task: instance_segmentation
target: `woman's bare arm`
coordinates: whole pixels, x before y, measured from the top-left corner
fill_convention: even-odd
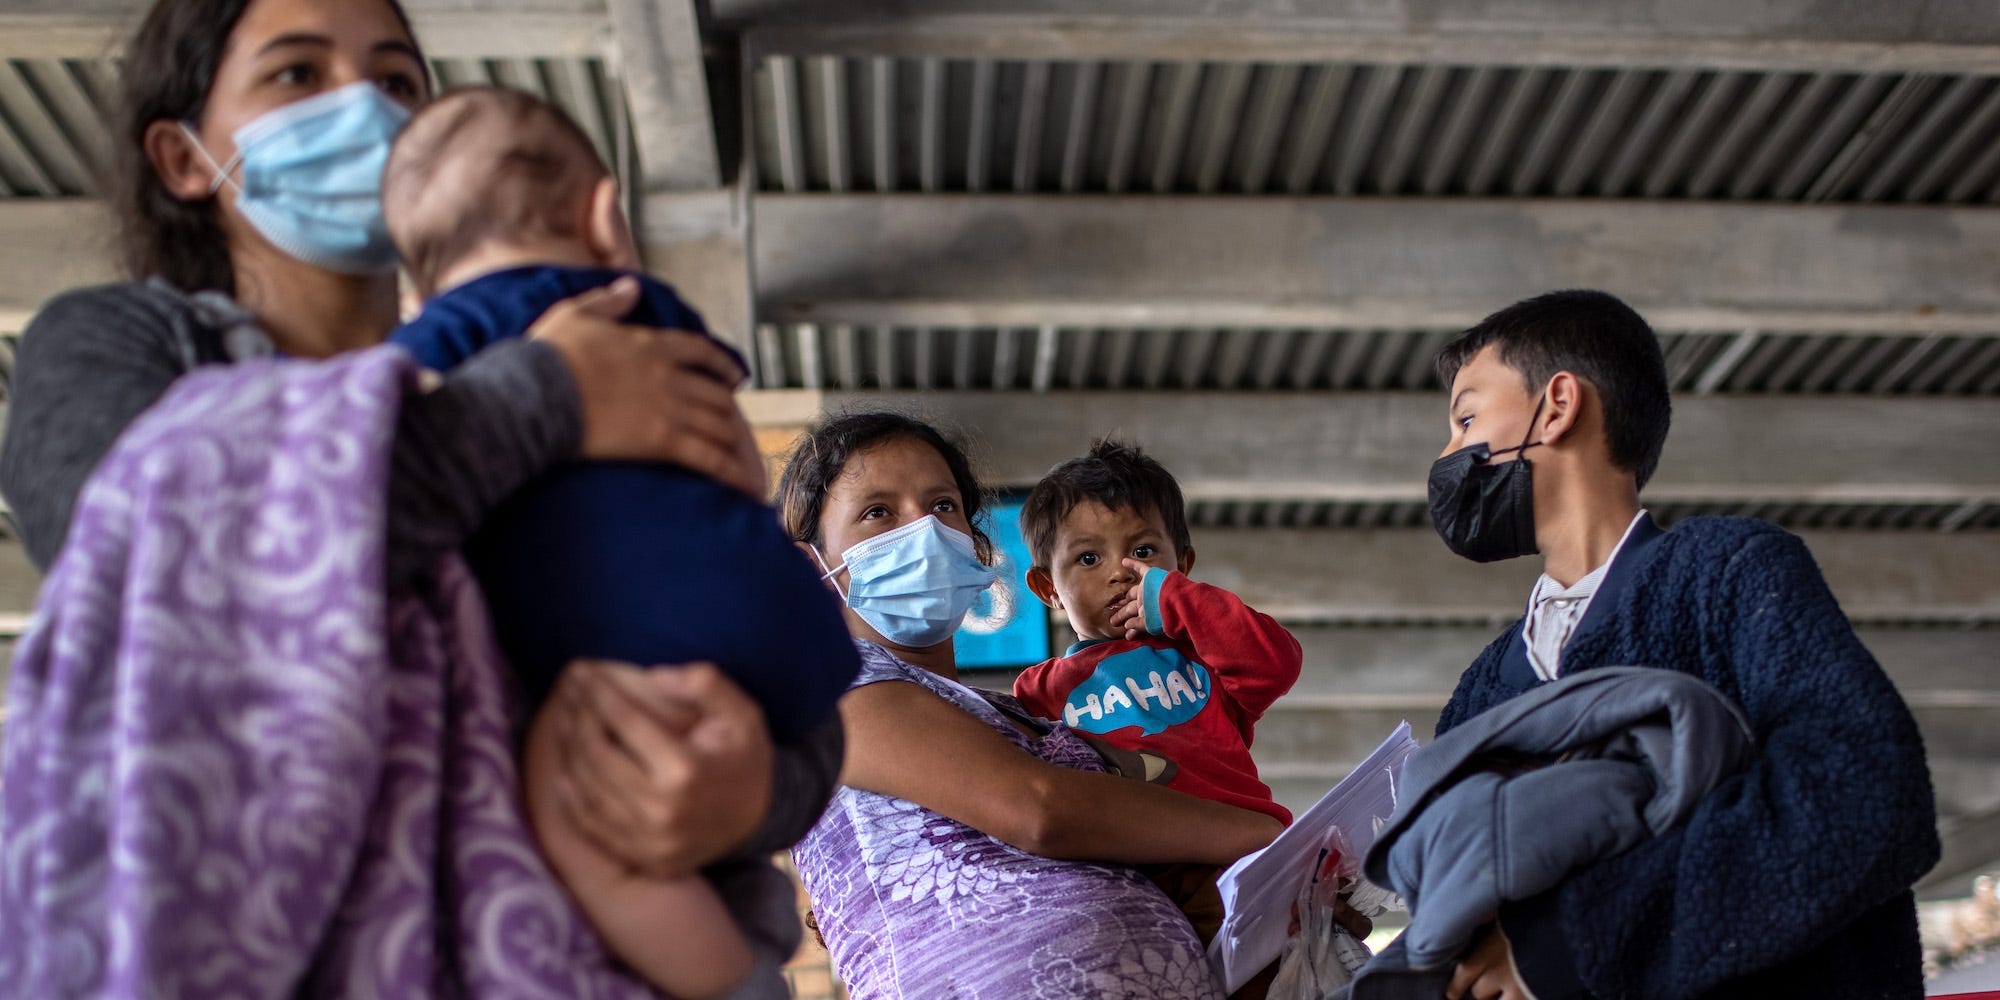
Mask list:
[[[1023,850],[1053,858],[1126,862],[1193,862],[1225,865],[1269,843],[1283,828],[1274,817],[1113,775],[1062,768],[1027,754],[985,724],[914,683],[884,682],[853,689],[841,701],[841,717],[849,735],[842,783],[914,801]]]

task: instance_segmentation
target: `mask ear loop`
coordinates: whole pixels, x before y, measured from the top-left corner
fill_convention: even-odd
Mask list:
[[[1523,437],[1522,443],[1516,447],[1489,452],[1488,461],[1494,456],[1509,453],[1524,452],[1527,448],[1546,444],[1546,440],[1529,443],[1528,439],[1535,433],[1535,424],[1546,401],[1546,392],[1542,397],[1538,398],[1537,404],[1531,416],[1529,427]]]
[[[243,152],[239,149],[226,164],[218,164],[186,121],[176,123],[186,137],[194,146],[208,165],[218,172],[208,190],[208,194],[215,195],[225,183],[235,184],[229,175],[243,160]]]
[[[842,598],[844,603],[848,597],[847,592],[841,589],[837,581],[831,579],[846,567],[846,562],[829,570],[817,547],[808,543],[808,547],[814,556],[816,562],[824,572],[820,579],[833,585]]]

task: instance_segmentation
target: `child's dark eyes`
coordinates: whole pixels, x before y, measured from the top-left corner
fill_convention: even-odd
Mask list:
[[[889,513],[888,509],[882,505],[877,505],[867,508],[861,515],[861,520],[870,520],[885,516]]]
[[[1086,552],[1079,555],[1076,560],[1078,564],[1087,567],[1093,567],[1099,564],[1100,560],[1100,556],[1094,552]]]
[[[957,510],[957,505],[956,501],[946,498],[942,498],[934,502],[931,509],[933,513],[949,513]]]
[[[1140,545],[1133,550],[1133,558],[1143,561],[1152,558],[1156,552],[1155,546],[1150,545]]]

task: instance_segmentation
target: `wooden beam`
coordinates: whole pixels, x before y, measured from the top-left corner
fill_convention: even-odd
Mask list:
[[[1305,668],[1287,700],[1291,704],[1440,707],[1448,697],[1462,672],[1501,631],[1501,625],[1412,625],[1356,626],[1299,624],[1290,628],[1305,650]],[[2000,672],[1992,668],[2000,659],[2000,628],[1899,628],[1863,626],[1857,634],[1899,689],[1915,703],[1943,712],[1959,706],[2000,705]],[[1195,573],[1197,579],[1208,579],[1209,553],[1204,553]],[[1519,614],[1526,595],[1522,592],[1513,613]]]
[[[1370,622],[1444,623],[1509,622],[1519,616],[1540,566],[1533,558],[1477,565],[1451,554],[1428,528],[1351,531],[1316,529],[1211,529],[1196,537],[1199,574],[1279,619],[1291,622],[1365,623]],[[2000,624],[2000,533],[1804,532],[1802,536],[1847,615],[1863,623]]]
[[[1520,298],[1555,288],[1596,287],[1620,294],[1660,329],[1718,331],[1994,332],[2000,304],[2000,211],[1925,207],[1401,198],[973,195],[769,195],[758,198],[756,253],[760,314],[765,320],[910,326],[1308,327],[1427,329],[1461,328]]]
[[[1284,801],[1296,807],[1309,803],[1341,776],[1399,720],[1408,719],[1425,742],[1460,673],[1499,632],[1499,626],[1296,626],[1291,629],[1305,650],[1306,665],[1299,683],[1265,716],[1254,751],[1261,771]],[[1950,818],[1991,810],[2000,795],[2000,679],[1990,666],[2000,660],[2000,628],[1955,629],[1863,627],[1857,631],[1912,708],[1924,737],[1940,814],[1946,816],[1947,859],[1962,853],[1970,866],[1986,863],[2000,853],[1968,843],[1953,849],[1953,840],[1983,827]],[[1947,895],[1953,872],[1970,871],[1947,861],[1928,882]]]
[[[1023,3],[970,0],[912,5],[886,0],[808,5],[785,0],[722,0],[714,5],[721,29],[746,33],[757,47],[771,53],[1010,59],[1410,63],[1928,73],[1985,73],[2000,59],[2000,36],[1976,5],[1848,4],[1829,17],[1824,6],[1777,13],[1760,6],[1705,7],[1699,17],[1676,16],[1674,5],[1628,0],[1550,7],[1515,5],[1497,13],[1490,5],[1414,10],[1407,4],[1260,3],[1231,5],[1225,14],[1204,0],[1094,4],[1083,10],[1063,0]],[[574,57],[603,54],[605,0],[483,0],[474,8],[447,0],[411,0],[407,4],[421,42],[437,57]],[[128,0],[16,0],[0,18],[0,58],[106,58],[130,34],[144,5]]]
[[[604,0],[480,0],[476,7],[450,0],[410,0],[405,4],[420,44],[431,58],[587,58],[607,56],[613,43]],[[0,59],[108,59],[117,56],[150,4],[126,0],[13,0],[0,15]]]
[[[2000,335],[2000,229],[2000,212],[1986,209],[1582,201],[1049,196],[777,195],[736,195],[761,321],[885,326],[1458,329],[1515,300],[1557,287],[1601,287],[1620,294],[1663,330]],[[85,243],[103,232],[68,219],[88,201],[0,204],[0,245],[14,247],[23,273],[0,277],[0,309],[24,310],[56,287],[65,272],[104,271],[105,250]],[[666,214],[641,204],[649,228]]]
[[[638,200],[637,233],[646,270],[671,284],[703,317],[712,332],[754,362],[753,338],[754,318],[748,239],[748,201],[741,190],[726,188],[702,191],[669,191],[650,194]]]
[[[1443,393],[1187,392],[835,392],[776,390],[744,395],[751,418],[783,414],[793,424],[799,412],[884,408],[916,414],[967,436],[986,483],[1001,488],[1030,487],[1054,463],[1083,452],[1095,437],[1116,433],[1147,448],[1176,475],[1190,499],[1310,500],[1342,502],[1422,502],[1429,466],[1447,441]],[[1991,449],[1992,428],[2000,425],[2000,399],[1947,398],[1713,396],[1676,399],[1673,429],[1647,499],[1753,502],[1950,503],[2000,497],[2000,465],[1966,459]]]
[[[1091,60],[1422,63],[1447,65],[1578,66],[1900,72],[1989,72],[2000,56],[2000,30],[1973,5],[1856,4],[1775,10],[1757,5],[1707,5],[1696,16],[1649,0],[1605,0],[1588,4],[1534,5],[1291,2],[1264,0],[1220,6],[1205,0],[1140,0],[1082,5],[1066,0],[935,0],[916,6],[889,0],[853,0],[825,5],[776,0],[716,0],[715,11],[722,27],[747,31],[759,47],[772,53]]]
[[[65,290],[120,278],[110,216],[103,202],[95,199],[17,199],[0,204],[0,333],[18,333],[43,301]]]
[[[747,352],[752,323],[747,240],[748,208],[741,192],[727,188],[710,191],[661,193],[640,199],[636,233],[648,268],[681,289],[722,337]],[[120,279],[112,220],[104,202],[97,199],[16,199],[0,203],[0,333],[18,333],[43,302],[64,290]]]
[[[27,558],[24,547],[17,541],[9,539],[0,543],[0,636],[17,634],[25,624],[28,613],[32,610],[39,592],[41,577]]]
[[[607,0],[618,51],[618,74],[623,82],[637,148],[641,186],[645,192],[719,189],[723,183],[695,5],[691,0]]]
[[[1980,874],[1991,874],[2000,868],[2000,807],[1977,815],[1948,817],[1941,821],[1939,830],[1944,847],[1940,861],[1916,886],[1918,894],[1927,899],[1960,897],[1970,895],[1972,878]]]

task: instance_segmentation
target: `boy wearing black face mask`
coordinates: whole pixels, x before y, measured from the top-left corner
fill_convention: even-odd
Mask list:
[[[1638,494],[1657,466],[1671,414],[1662,352],[1649,326],[1624,303],[1602,292],[1565,291],[1526,300],[1489,317],[1440,350],[1437,369],[1448,388],[1452,437],[1428,481],[1434,525],[1453,552],[1481,562],[1541,553],[1544,569],[1523,616],[1466,670],[1439,721],[1438,734],[1555,677],[1604,666],[1640,664],[1699,676],[1741,705],[1756,732],[1759,759],[1710,793],[1686,825],[1581,871],[1547,894],[1501,906],[1495,927],[1459,962],[1455,983],[1469,995],[1561,999],[1584,996],[1881,998],[1923,995],[1912,885],[1939,857],[1933,802],[1920,738],[1907,707],[1846,620],[1799,538],[1773,526],[1744,518],[1692,517],[1663,532],[1640,507]]]

